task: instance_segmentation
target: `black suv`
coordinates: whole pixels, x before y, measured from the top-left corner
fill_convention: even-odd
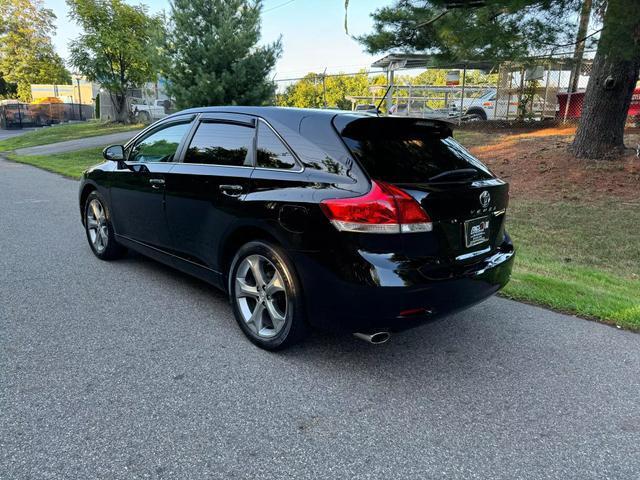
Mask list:
[[[410,328],[486,299],[509,281],[515,248],[504,229],[509,186],[454,140],[449,124],[432,120],[382,117],[336,111],[255,107],[210,107],[181,111],[150,126],[125,145],[109,146],[104,151],[105,162],[84,172],[79,198],[83,224],[93,253],[101,259],[116,259],[127,247],[205,280],[228,292],[237,322],[251,341],[266,349],[282,348],[302,338],[311,326],[354,333],[374,343],[385,341],[391,332]]]

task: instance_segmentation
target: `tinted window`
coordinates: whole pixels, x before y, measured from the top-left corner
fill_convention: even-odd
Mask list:
[[[175,124],[164,128],[153,133],[134,145],[128,157],[128,161],[139,162],[173,162],[175,154],[182,139],[188,131],[190,127],[190,121],[185,123]]]
[[[346,144],[372,178],[391,182],[408,183],[428,181],[437,175],[453,170],[463,169],[467,170],[471,169],[475,170],[477,179],[493,177],[488,169],[450,136],[450,131],[437,125],[422,124],[413,120],[376,118],[365,120],[355,121],[344,128],[342,135]]]
[[[201,123],[194,136],[189,147],[184,161],[188,163],[211,164],[233,166],[249,166],[251,162],[251,153],[253,142],[254,128],[222,123]]]
[[[257,149],[257,160],[256,165],[259,167],[269,168],[288,169],[295,167],[296,164],[292,154],[268,125],[261,121],[258,128]]]

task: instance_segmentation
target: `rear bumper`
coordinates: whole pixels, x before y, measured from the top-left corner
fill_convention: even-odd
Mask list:
[[[515,255],[511,241],[506,234],[503,244],[489,256],[473,263],[448,265],[444,266],[422,260],[398,259],[394,256],[358,252],[358,258],[352,257],[348,264],[339,264],[346,259],[334,259],[332,264],[326,257],[298,253],[293,256],[302,282],[309,321],[315,327],[328,330],[348,332],[380,330],[399,331],[414,327],[469,307],[486,299],[502,288],[509,280]]]

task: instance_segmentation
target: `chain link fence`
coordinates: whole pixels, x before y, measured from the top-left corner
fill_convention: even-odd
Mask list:
[[[320,108],[339,108],[345,110],[376,112],[386,115],[444,119],[458,123],[485,122],[505,124],[541,122],[545,124],[576,124],[582,112],[586,87],[592,70],[592,60],[585,58],[577,69],[571,56],[559,56],[554,58],[540,58],[519,62],[502,62],[486,69],[487,62],[471,62],[463,66],[440,65],[436,68],[412,70],[413,75],[402,75],[408,71],[401,68],[379,72],[366,71],[342,74],[310,74],[303,77],[277,80],[278,90],[274,104],[281,106],[294,106]],[[629,112],[629,125],[637,125],[640,120],[640,87],[635,92]],[[424,83],[423,79],[436,79],[438,82]],[[481,64],[485,67],[481,70],[476,66]],[[430,70],[434,75],[424,74]]]

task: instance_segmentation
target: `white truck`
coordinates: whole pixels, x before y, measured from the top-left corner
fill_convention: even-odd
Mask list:
[[[459,117],[461,107],[463,110],[463,118],[467,121],[482,121],[494,119],[503,119],[507,118],[507,108],[509,118],[515,118],[517,115],[517,102],[509,102],[508,108],[506,99],[496,102],[497,93],[496,89],[489,88],[485,91],[481,92],[477,95],[469,96],[465,96],[464,101],[460,99],[455,100],[449,103],[448,108],[450,117]]]
[[[145,102],[143,99],[137,98],[131,98],[130,103],[130,109],[135,120],[147,124],[167,116],[167,100],[157,100]]]
[[[519,100],[516,94],[512,94],[507,98],[508,93],[498,100],[497,97],[497,89],[493,88],[489,88],[484,91],[469,96],[465,96],[464,101],[457,99],[449,103],[448,107],[449,113],[449,117],[459,117],[461,107],[463,110],[463,121],[504,120],[508,119],[514,120],[519,116]],[[538,119],[555,116],[556,104],[548,101],[545,107],[544,95],[534,95],[533,105],[529,104],[527,110],[531,110],[533,118]]]

